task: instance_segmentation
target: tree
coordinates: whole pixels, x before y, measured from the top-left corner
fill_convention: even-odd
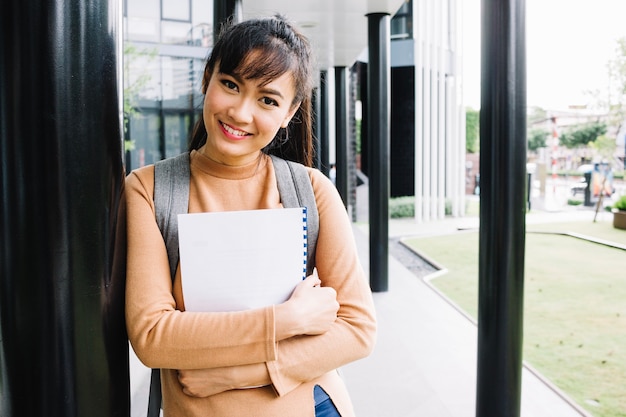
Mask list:
[[[589,144],[589,147],[593,149],[595,153],[599,156],[604,160],[611,160],[615,151],[616,147],[616,143],[614,138],[609,137],[605,135],[601,135],[593,142]]]
[[[469,153],[474,153],[478,152],[479,148],[479,112],[470,108],[466,108],[466,151]]]
[[[623,113],[624,106],[626,103],[626,37],[618,39],[613,59],[609,61],[608,65],[610,81],[612,86],[609,106],[611,112],[616,112]]]
[[[570,149],[587,145],[595,141],[600,136],[606,134],[607,130],[607,126],[605,123],[597,122],[593,122],[578,128],[572,128],[560,136],[559,140],[562,145]]]
[[[547,147],[547,137],[549,136],[550,132],[544,129],[538,128],[534,128],[529,131],[527,136],[528,146],[529,151],[536,151],[540,148]]]
[[[143,89],[148,85],[151,80],[151,76],[146,66],[151,63],[157,56],[157,49],[147,50],[140,50],[131,43],[125,43],[124,48],[124,83],[123,100],[124,128],[125,138],[124,143],[126,152],[134,149],[134,141],[127,139],[128,133],[128,123],[132,116],[137,112],[138,103],[138,98]]]

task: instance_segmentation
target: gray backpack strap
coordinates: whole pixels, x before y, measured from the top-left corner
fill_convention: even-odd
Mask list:
[[[190,171],[189,160],[189,153],[186,152],[175,157],[166,159],[155,163],[155,173],[154,198],[156,219],[166,244],[172,280],[174,279],[175,273],[179,258],[178,247],[178,214],[188,213]]]
[[[172,282],[173,282],[179,258],[178,243],[177,214],[188,213],[190,170],[189,153],[187,152],[175,157],[166,159],[155,163],[154,194],[155,214],[156,220],[166,245]],[[159,417],[162,401],[160,374],[160,369],[152,369],[151,374],[147,417]]]
[[[291,161],[287,161],[276,156],[271,155],[277,181],[278,188],[282,204],[285,208],[307,207],[307,275],[311,274],[315,265],[315,253],[316,245],[319,229],[319,216],[313,190],[308,172],[305,166]]]

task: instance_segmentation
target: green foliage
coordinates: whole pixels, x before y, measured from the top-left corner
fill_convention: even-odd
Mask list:
[[[560,143],[564,146],[571,149],[576,147],[585,146],[595,141],[599,136],[604,135],[607,131],[607,127],[605,123],[597,122],[589,123],[577,128],[573,128],[560,135]]]
[[[528,150],[535,151],[539,149],[547,146],[547,138],[550,134],[547,130],[538,128],[534,128],[528,132],[527,138],[528,144]]]
[[[127,42],[124,46],[124,80],[125,82],[123,95],[124,103],[124,116],[129,117],[136,112],[137,102],[137,98],[141,92],[151,80],[151,76],[147,71],[145,65],[142,70],[137,71],[138,63],[145,59],[149,64],[157,55],[157,49],[147,50],[140,50],[134,45]]]
[[[389,204],[389,212],[391,218],[407,218],[414,217],[414,204],[415,200],[413,196],[406,196],[404,197],[399,197],[390,199]]]
[[[568,199],[567,204],[573,206],[577,206],[582,204],[583,202],[580,200],[572,199]]]
[[[479,151],[479,112],[470,108],[466,108],[466,151],[469,153],[475,153]]]
[[[626,211],[626,195],[623,195],[614,203],[613,207],[618,210],[622,211]]]
[[[610,160],[614,154],[616,149],[616,139],[605,135],[599,135],[595,141],[590,143],[589,147],[595,150],[597,155],[601,156],[604,159]]]
[[[616,93],[617,97],[613,97],[614,101],[611,103],[613,108],[618,107],[620,110],[626,100],[626,38],[623,37],[617,40],[617,44],[615,49],[614,58],[610,61],[608,65],[611,82],[612,92]]]

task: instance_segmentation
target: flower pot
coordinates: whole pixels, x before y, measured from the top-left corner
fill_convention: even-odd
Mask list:
[[[613,227],[616,228],[626,230],[626,211],[622,210],[615,210],[614,208],[613,213]]]

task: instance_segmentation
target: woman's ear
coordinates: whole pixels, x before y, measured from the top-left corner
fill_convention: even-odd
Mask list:
[[[287,128],[291,120],[299,109],[301,104],[302,103],[298,103],[298,104],[293,106],[293,107],[286,116],[282,124],[281,123],[281,128]]]

